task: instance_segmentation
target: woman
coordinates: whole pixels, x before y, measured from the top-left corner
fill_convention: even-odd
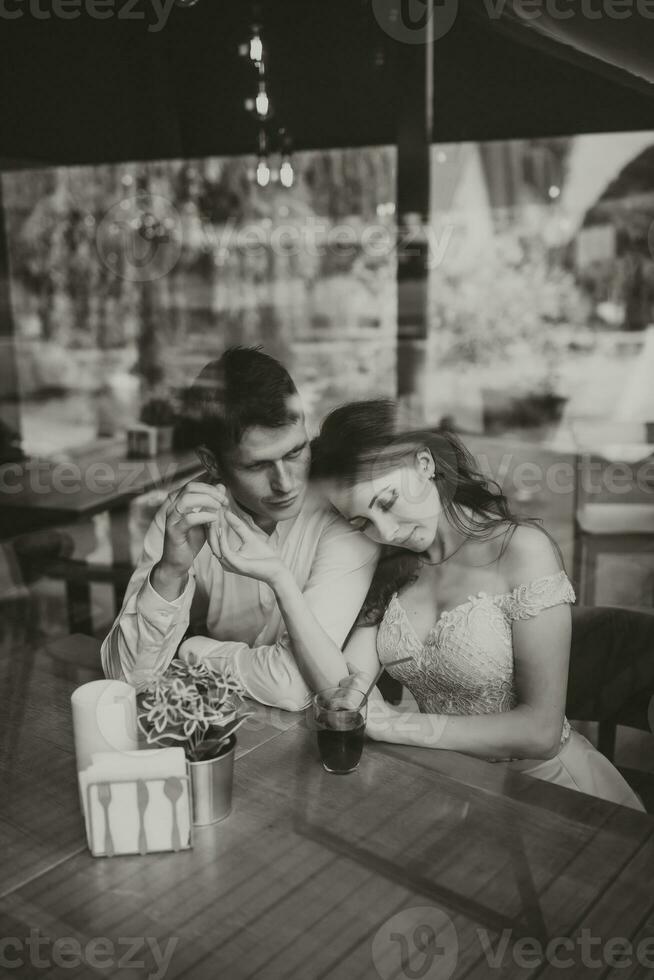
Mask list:
[[[384,663],[408,656],[409,661],[388,669],[413,695],[420,712],[391,708],[378,695],[369,708],[367,734],[380,740],[459,751],[508,764],[531,775],[638,809],[643,806],[616,769],[579,734],[571,730],[564,714],[570,642],[570,605],[575,599],[557,547],[536,522],[515,518],[499,488],[476,471],[473,459],[451,433],[399,433],[396,404],[388,399],[349,404],[329,414],[313,447],[312,477],[322,483],[330,503],[355,527],[385,548],[358,624],[344,651],[355,687],[365,687]],[[324,645],[325,657],[334,657],[328,639],[307,622],[305,611],[284,600],[284,576],[275,565],[258,559],[248,566],[248,535],[230,515],[228,522],[242,540],[242,556],[214,540],[216,554],[242,574],[265,575],[277,595],[294,643]]]

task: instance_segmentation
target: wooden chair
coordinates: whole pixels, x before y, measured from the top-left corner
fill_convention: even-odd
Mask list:
[[[573,580],[579,603],[590,606],[594,601],[598,561],[601,554],[640,554],[654,551],[654,461],[653,426],[649,424],[609,422],[578,422],[571,424],[578,450],[575,469]]]
[[[572,720],[599,722],[598,749],[611,760],[614,756],[617,726],[621,725],[649,732],[648,707],[654,692],[654,613],[608,606],[589,607],[573,606],[572,637],[566,713]]]
[[[94,631],[91,615],[91,583],[104,583],[113,585],[118,609],[134,567],[127,563],[116,563],[109,565],[93,564],[71,557],[74,549],[73,539],[66,532],[54,529],[48,529],[18,536],[12,542],[13,549],[19,563],[24,581],[27,585],[44,576],[60,580],[65,583],[68,620],[70,633],[81,633],[92,636]]]
[[[103,678],[103,674],[100,653],[101,644],[99,640],[84,634],[73,634],[49,642],[44,649],[52,661],[54,673],[78,685],[94,680]]]

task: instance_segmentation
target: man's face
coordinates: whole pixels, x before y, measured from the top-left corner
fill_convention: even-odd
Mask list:
[[[253,427],[246,430],[237,448],[230,453],[223,477],[236,501],[248,512],[263,530],[270,531],[277,522],[295,517],[301,509],[306,491],[310,461],[310,448],[301,405],[297,396],[288,399],[289,410],[299,415],[298,420],[281,428]]]

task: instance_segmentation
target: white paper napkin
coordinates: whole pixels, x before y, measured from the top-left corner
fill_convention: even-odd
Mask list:
[[[119,752],[136,750],[138,746],[136,711],[136,693],[134,688],[125,682],[114,680],[98,680],[80,686],[73,692],[71,699],[77,768],[79,773],[90,765],[92,754],[99,752]]]

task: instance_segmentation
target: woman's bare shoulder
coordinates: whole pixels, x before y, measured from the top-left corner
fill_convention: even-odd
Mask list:
[[[508,531],[505,549],[499,560],[502,570],[502,574],[511,588],[562,571],[562,563],[555,544],[546,531],[536,525],[515,525]]]

